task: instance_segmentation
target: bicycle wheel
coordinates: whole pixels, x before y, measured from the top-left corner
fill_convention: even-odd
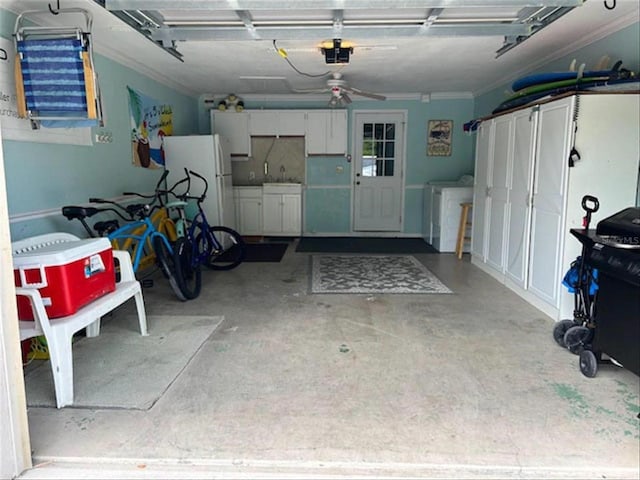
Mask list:
[[[175,276],[180,289],[187,299],[194,299],[199,296],[201,289],[201,269],[199,264],[194,261],[192,243],[188,238],[182,237],[178,238],[174,246],[174,263],[176,267]]]
[[[198,252],[208,252],[208,259],[207,266],[214,270],[229,270],[235,268],[244,260],[246,252],[246,246],[244,241],[238,232],[230,228],[222,226],[214,226],[209,228],[208,234],[200,234],[198,238]]]
[[[175,273],[174,257],[168,248],[161,236],[155,236],[152,241],[157,263],[158,263],[159,267],[169,282],[172,289],[178,298],[182,301],[186,301],[187,299],[178,284]]]

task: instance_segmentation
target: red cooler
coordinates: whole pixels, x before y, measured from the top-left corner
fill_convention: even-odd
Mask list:
[[[15,285],[19,287],[36,288],[40,291],[49,318],[62,317],[76,313],[79,309],[96,299],[115,290],[115,278],[112,248],[108,238],[92,239],[60,242],[36,247],[13,255]],[[18,315],[21,320],[32,320],[33,316],[29,301],[26,297],[18,296]]]

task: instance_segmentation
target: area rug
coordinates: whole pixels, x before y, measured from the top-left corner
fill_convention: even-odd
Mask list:
[[[413,256],[409,255],[312,255],[312,266],[311,293],[394,293],[398,294],[415,293],[429,294],[434,293],[453,293],[442,282]]]
[[[149,336],[144,337],[139,335],[137,317],[129,315],[104,320],[99,337],[78,339],[73,344],[74,385],[74,408],[81,408],[149,410],[186,367],[202,345],[223,320],[223,316],[188,316],[154,315],[147,318]],[[28,372],[25,377],[27,405],[31,407],[56,407],[53,379],[49,361],[43,361],[41,365]]]
[[[438,253],[433,247],[420,238],[389,238],[367,237],[302,237],[299,242],[296,248],[296,252],[329,253],[351,253],[374,254],[400,254],[423,253]]]

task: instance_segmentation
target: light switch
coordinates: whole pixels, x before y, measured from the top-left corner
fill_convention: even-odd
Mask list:
[[[343,173],[344,169],[344,167],[342,166],[337,166],[336,169],[336,173]]]

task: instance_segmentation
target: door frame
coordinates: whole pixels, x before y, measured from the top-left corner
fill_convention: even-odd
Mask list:
[[[0,390],[0,418],[5,426],[0,431],[0,443],[5,451],[0,457],[0,478],[15,478],[25,470],[32,467],[30,441],[20,342],[17,309],[15,298],[15,290],[12,273],[13,267],[7,199],[1,129],[0,125],[0,288],[0,385],[4,385],[8,388]]]
[[[351,184],[350,207],[351,211],[350,224],[350,234],[365,237],[396,237],[404,235],[405,213],[405,198],[406,176],[407,145],[408,109],[391,109],[387,110],[373,109],[354,109],[351,113],[350,126],[351,134],[350,159],[351,167]],[[401,212],[400,228],[398,232],[380,231],[355,231],[354,228],[356,212],[355,211],[355,183],[356,179],[355,162],[355,156],[358,133],[356,129],[356,114],[398,114],[402,116],[403,131],[401,141],[403,153],[403,157],[401,162],[400,185],[401,190],[400,194]]]

